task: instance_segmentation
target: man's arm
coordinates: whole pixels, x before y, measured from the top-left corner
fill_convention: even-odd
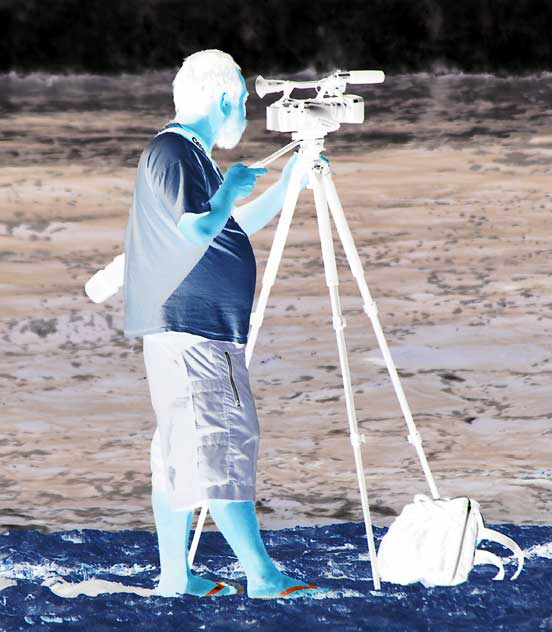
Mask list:
[[[288,183],[280,179],[255,199],[248,203],[234,208],[233,215],[235,220],[248,236],[250,236],[267,225],[282,208]]]
[[[223,182],[209,202],[211,210],[202,214],[184,213],[178,223],[178,228],[184,236],[199,245],[203,245],[216,237],[223,229],[234,208],[234,202],[250,194],[253,190],[258,176],[267,172],[266,168],[249,168],[244,165],[239,164],[230,167]]]
[[[233,210],[234,198],[229,191],[220,187],[210,201],[211,210],[203,213],[196,213],[185,212],[182,216],[178,223],[178,229],[184,236],[197,245],[202,245],[210,241],[221,232]]]
[[[270,223],[273,218],[282,208],[285,198],[286,193],[292,174],[299,165],[297,164],[298,154],[294,153],[288,161],[283,170],[279,180],[270,187],[258,197],[250,202],[234,209],[233,215],[239,225],[246,233],[249,236],[253,234]],[[299,183],[299,191],[301,191],[307,186],[308,180],[308,173],[304,172],[301,180]]]
[[[210,200],[211,211],[200,215],[196,222],[196,227],[200,235],[203,235],[206,240],[212,239],[222,231],[233,209],[236,195],[229,187],[227,187],[222,184]]]

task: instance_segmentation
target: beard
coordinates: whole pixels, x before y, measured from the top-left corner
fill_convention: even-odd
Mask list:
[[[247,125],[247,120],[240,121],[237,117],[231,117],[224,121],[219,130],[215,144],[218,147],[222,149],[232,149],[238,144]]]

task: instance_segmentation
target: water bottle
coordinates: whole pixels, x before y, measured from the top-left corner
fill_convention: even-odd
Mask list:
[[[85,285],[85,292],[92,301],[96,303],[102,303],[110,297],[117,293],[122,286],[124,281],[124,271],[125,261],[124,252],[114,258],[106,267],[98,271],[89,279]]]

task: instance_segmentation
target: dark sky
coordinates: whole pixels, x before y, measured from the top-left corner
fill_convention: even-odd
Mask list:
[[[443,68],[473,72],[530,72],[552,69],[552,0],[361,0],[187,0],[0,0],[0,70],[28,70],[114,72],[178,67],[186,55],[204,48],[218,48],[232,54],[246,74],[261,72],[295,72],[310,66],[317,71],[339,68],[384,68],[388,72],[431,70]]]

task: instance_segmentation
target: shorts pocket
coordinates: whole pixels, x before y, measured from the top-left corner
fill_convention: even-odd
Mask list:
[[[200,481],[207,486],[225,484],[229,479],[229,430],[224,401],[225,395],[225,385],[223,380],[218,378],[206,378],[189,381],[193,402],[196,431],[197,459]]]

